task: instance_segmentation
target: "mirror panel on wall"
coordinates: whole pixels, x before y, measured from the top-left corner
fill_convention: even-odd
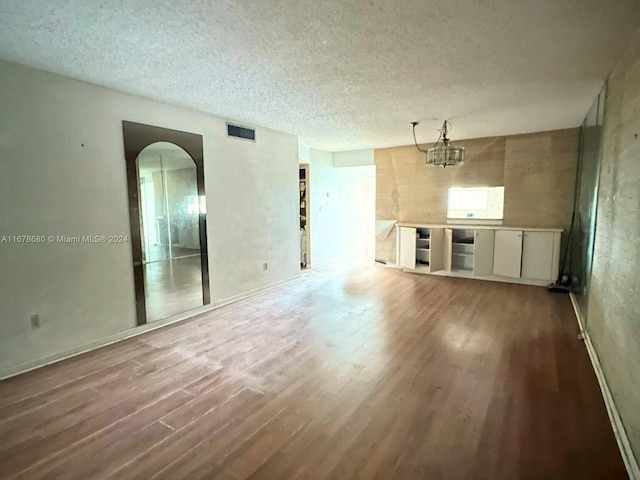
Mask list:
[[[472,187],[468,188],[452,187],[448,189],[447,208],[447,219],[468,219],[499,220],[503,219],[504,205],[504,186],[497,186],[495,187]]]
[[[158,142],[146,147],[138,156],[138,167],[141,196],[141,221],[146,313],[147,321],[159,320],[203,305],[199,234],[199,207],[196,165],[193,160],[183,149],[172,143]]]
[[[124,122],[125,150],[129,191],[134,280],[136,289],[136,304],[138,324],[155,321],[195,309],[209,303],[208,265],[206,235],[206,220],[202,144],[202,136],[128,122]]]
[[[586,321],[588,307],[587,303],[593,256],[598,189],[602,156],[603,124],[604,114],[605,94],[604,89],[597,98],[587,115],[582,125],[576,192],[576,201],[574,223],[571,242],[571,284],[583,321]]]

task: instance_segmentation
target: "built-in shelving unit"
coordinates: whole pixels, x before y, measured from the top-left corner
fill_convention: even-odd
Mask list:
[[[474,258],[475,233],[474,230],[466,229],[454,229],[452,232],[452,248],[451,252],[452,256],[451,262],[451,270],[454,271],[473,272]]]
[[[398,265],[407,271],[530,284],[545,285],[554,280],[558,275],[561,228],[520,228],[497,226],[461,225],[399,225],[397,237],[397,250]]]
[[[429,273],[442,270],[444,268],[443,255],[443,249],[444,233],[443,229],[421,228],[400,229],[402,237],[401,242],[407,247],[401,251],[401,262],[418,272]]]
[[[430,233],[429,229],[424,228],[416,229],[416,267],[419,268],[419,267],[428,268],[430,261]]]

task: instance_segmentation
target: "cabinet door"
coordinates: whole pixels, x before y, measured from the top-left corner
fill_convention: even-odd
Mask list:
[[[474,246],[473,269],[474,275],[478,276],[489,275],[493,274],[494,262],[494,244],[495,234],[494,230],[476,230],[474,233]]]
[[[525,231],[523,235],[522,260],[522,278],[544,280],[554,280],[553,275],[554,233],[550,232]]]
[[[440,271],[444,269],[444,229],[440,228],[432,228],[430,232],[430,272]]]
[[[415,269],[416,259],[416,228],[408,227],[399,227],[400,232],[399,237],[400,244],[399,249],[399,258],[398,265],[403,268],[411,269]]]
[[[552,265],[551,280],[555,280],[558,279],[559,273],[560,250],[561,248],[561,232],[554,232],[553,234],[554,238],[553,243],[553,250]]]
[[[493,275],[519,278],[521,273],[522,247],[522,231],[510,230],[495,230],[494,262]]]
[[[452,265],[452,251],[453,233],[452,229],[446,228],[448,229],[444,229],[444,235],[443,256],[444,270],[451,273]]]

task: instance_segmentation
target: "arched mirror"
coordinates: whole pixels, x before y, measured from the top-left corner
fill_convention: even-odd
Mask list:
[[[197,171],[195,162],[180,146],[166,142],[158,142],[144,148],[138,157],[138,171],[140,187],[140,207],[146,310],[147,321],[159,320],[203,305],[200,257],[199,221],[200,205],[197,187]]]
[[[206,220],[202,147],[202,137],[195,134],[124,122],[125,144],[125,157],[127,161],[132,239],[133,267],[136,290],[138,324],[156,321],[189,311],[209,303],[209,295],[206,238]]]

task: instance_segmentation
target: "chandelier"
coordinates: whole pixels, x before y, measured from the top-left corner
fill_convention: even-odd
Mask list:
[[[426,154],[426,164],[445,167],[452,165],[460,165],[464,163],[465,152],[465,148],[451,145],[447,136],[448,132],[451,128],[451,124],[445,120],[441,129],[438,130],[440,134],[438,139],[434,146],[426,150],[419,147],[416,139],[415,128],[420,122],[412,122],[414,142],[419,151]]]

